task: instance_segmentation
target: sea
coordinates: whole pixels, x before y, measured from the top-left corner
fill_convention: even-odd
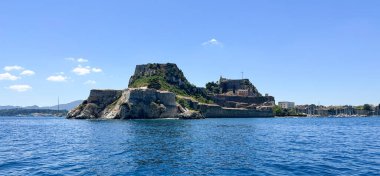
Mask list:
[[[234,175],[364,175],[380,175],[380,117],[330,118],[227,118],[196,120],[181,120],[171,119],[149,120],[69,120],[64,118],[48,117],[0,117],[0,175],[99,175]]]

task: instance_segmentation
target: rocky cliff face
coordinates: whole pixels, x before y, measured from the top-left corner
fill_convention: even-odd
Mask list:
[[[176,102],[174,93],[163,91],[159,91],[152,89],[134,89],[121,90],[92,90],[88,99],[81,104],[81,105],[69,112],[67,118],[86,119],[106,118],[111,119],[139,119],[162,118],[170,118],[187,117],[191,115],[195,117],[196,115],[187,112],[179,107]],[[202,116],[197,116],[198,118],[202,118]]]

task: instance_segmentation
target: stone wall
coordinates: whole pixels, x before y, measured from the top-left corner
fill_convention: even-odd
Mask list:
[[[261,95],[256,88],[250,81],[249,79],[229,79],[223,78],[221,77],[219,81],[219,85],[222,90],[223,93],[225,93],[229,91],[238,91],[239,89],[246,90],[248,91],[248,95],[251,96],[261,96]]]
[[[267,102],[275,101],[274,97],[270,96],[264,97],[254,97],[250,96],[246,97],[242,96],[237,96],[219,95],[213,95],[215,96],[211,96],[211,99],[217,104],[221,106],[230,107],[231,107],[231,102],[245,103],[250,104],[254,104],[259,105],[264,103]]]
[[[199,110],[205,118],[235,118],[264,117],[273,117],[273,111],[271,110],[255,110],[251,109],[235,108],[224,108],[217,105],[201,104],[199,106]]]
[[[226,84],[226,88],[230,90],[234,89],[238,90],[236,89],[249,89],[250,87],[249,88],[247,84],[244,84],[244,82],[249,82],[249,80],[247,79],[242,79],[240,80],[226,80],[221,82],[221,83],[225,83]]]

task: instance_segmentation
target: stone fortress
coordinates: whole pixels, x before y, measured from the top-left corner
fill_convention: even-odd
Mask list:
[[[249,79],[229,79],[221,77],[217,83],[219,87],[219,93],[209,94],[210,98],[217,104],[224,107],[233,108],[247,108],[251,109],[260,108],[265,108],[270,109],[275,105],[275,101],[274,97],[267,94],[264,96],[259,92],[255,86],[251,83]]]
[[[261,96],[261,95],[258,91],[251,83],[249,80],[250,79],[230,79],[224,78],[221,76],[218,83],[222,89],[222,93],[226,93],[230,95],[247,96],[252,96],[256,97],[257,96]]]
[[[89,98],[76,108],[69,112],[67,118],[84,119],[95,119],[99,118],[118,119],[141,119],[164,118],[197,119],[201,118],[262,117],[273,117],[273,113],[272,108],[274,104],[274,97],[270,96],[262,96],[255,87],[248,79],[232,80],[222,78],[213,86],[214,91],[212,92],[205,88],[200,88],[195,86],[188,81],[181,70],[173,63],[165,64],[151,64],[137,65],[134,74],[130,77],[128,89],[122,90],[91,90]],[[157,88],[149,88],[152,81],[160,86]]]

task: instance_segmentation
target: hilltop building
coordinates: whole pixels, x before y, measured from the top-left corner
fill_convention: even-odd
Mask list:
[[[259,92],[255,86],[251,83],[249,79],[228,79],[221,76],[219,80],[215,84],[214,82],[210,82],[206,84],[206,90],[208,95],[213,102],[223,107],[232,108],[248,108],[252,109],[261,108],[271,108],[275,105],[275,101],[274,97],[267,94],[264,96]]]
[[[221,77],[220,77],[219,81],[219,85],[223,94],[235,95],[242,96],[251,96],[256,97],[261,96],[261,95],[256,88],[250,81],[249,79],[229,79]]]

